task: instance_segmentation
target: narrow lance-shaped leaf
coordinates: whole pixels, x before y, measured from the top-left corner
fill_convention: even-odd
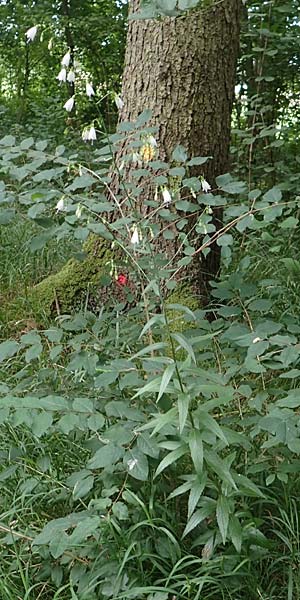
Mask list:
[[[185,426],[188,414],[188,413],[190,398],[188,394],[181,393],[183,394],[179,394],[178,399],[178,404],[179,426],[179,430],[180,434],[181,434]]]
[[[229,515],[230,513],[228,499],[222,494],[217,501],[217,505],[216,514],[218,526],[220,531],[223,543],[224,545],[226,542],[227,534],[229,519]]]
[[[164,372],[162,377],[158,395],[157,401],[160,399],[165,392],[168,385],[172,377],[175,370],[175,364],[173,363],[169,365],[168,365]]]
[[[201,473],[203,469],[203,444],[201,432],[197,429],[193,429],[190,433],[189,438],[189,446],[193,463],[197,473]]]
[[[157,476],[164,470],[169,466],[175,462],[184,455],[187,451],[187,447],[188,446],[184,445],[169,453],[159,464],[155,473],[155,477]]]

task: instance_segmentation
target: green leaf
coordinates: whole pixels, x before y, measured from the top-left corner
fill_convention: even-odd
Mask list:
[[[225,462],[218,456],[216,452],[206,450],[204,455],[204,459],[208,467],[214,471],[218,476],[221,480],[229,484],[232,488],[237,489],[237,486],[235,481]]]
[[[117,380],[119,375],[118,371],[114,370],[108,370],[98,375],[94,380],[94,384],[96,388],[104,388]]]
[[[140,451],[137,447],[128,450],[124,458],[124,462],[126,465],[129,475],[138,480],[143,481],[147,481],[149,468],[148,466],[148,462],[147,458],[144,453]]]
[[[183,167],[176,167],[169,169],[169,173],[168,171],[169,176],[176,177],[184,177],[185,173],[185,168]]]
[[[52,540],[51,538],[49,545],[49,549],[50,553],[55,560],[64,554],[69,545],[69,538],[64,531],[63,533],[56,534]]]
[[[166,304],[167,310],[177,311],[182,312],[189,316],[194,321],[196,320],[196,316],[194,312],[191,311],[187,306],[177,303],[169,303],[167,302]]]
[[[87,174],[80,176],[76,177],[72,183],[66,188],[66,192],[78,190],[77,189],[89,188],[89,187],[97,182],[97,179],[89,174]]]
[[[11,340],[7,340],[9,341],[2,342],[0,345],[0,362],[2,362],[8,358],[12,357],[13,356],[17,353],[20,348],[20,344],[18,342]]]
[[[88,477],[81,479],[76,482],[74,486],[72,495],[74,500],[77,500],[86,496],[90,491],[93,487],[94,483],[94,477],[93,475],[89,475]]]
[[[203,157],[201,157],[197,156],[199,157],[194,157],[188,161],[187,162],[186,164],[189,166],[199,166],[205,164],[208,160],[212,158],[211,156]],[[198,2],[198,0],[197,0],[197,4]]]
[[[203,474],[200,481],[199,477],[195,480],[191,488],[188,501],[188,519],[190,518],[193,513],[202,494],[205,488],[207,480],[207,478],[206,474]]]
[[[74,399],[72,407],[74,412],[93,413],[93,402],[88,398],[82,397],[84,398],[76,398]]]
[[[79,427],[80,421],[80,416],[76,414],[65,414],[59,421],[58,426],[61,431],[66,434],[68,434],[73,430]]]
[[[160,462],[157,468],[155,473],[155,477],[156,477],[164,470],[169,466],[175,462],[185,454],[186,454],[188,446],[185,444],[175,450],[171,452],[169,452],[165,458]]]
[[[92,517],[87,517],[82,520],[75,528],[73,532],[69,537],[69,543],[77,546],[83,542],[94,533],[95,533],[98,528],[100,524],[100,516],[90,516]]]
[[[176,161],[177,162],[181,162],[185,163],[187,160],[188,156],[184,146],[180,145],[179,145],[173,150],[172,155],[172,160]]]
[[[16,213],[15,209],[11,208],[6,208],[8,209],[1,209],[0,212],[0,225],[6,225],[10,223],[14,218],[16,214]]]
[[[137,445],[139,449],[142,453],[147,455],[153,458],[158,458],[160,451],[160,450],[155,439],[150,437],[150,435],[146,432],[144,433],[139,433],[137,440]]]
[[[229,536],[237,552],[239,553],[241,552],[242,542],[242,528],[238,519],[235,515],[230,515],[229,524]]]
[[[168,365],[162,376],[158,395],[157,400],[158,401],[162,396],[165,392],[170,381],[174,373],[175,369],[175,364],[173,363],[169,365]]]
[[[269,190],[263,196],[263,200],[267,202],[274,203],[280,202],[282,198],[282,194],[281,189],[275,186]]]
[[[112,506],[112,512],[117,519],[122,520],[126,520],[129,518],[129,514],[127,506],[122,502],[118,501],[119,502],[115,502]]]
[[[178,395],[178,403],[179,425],[179,430],[180,434],[181,434],[185,426],[186,421],[188,414],[190,398],[188,394],[186,394],[182,393]]]
[[[31,361],[39,358],[43,350],[43,347],[41,343],[37,343],[29,347],[26,351],[25,355],[25,359],[27,363],[31,362]]]
[[[207,518],[211,516],[212,512],[212,506],[210,505],[204,506],[206,507],[201,508],[194,513],[189,520],[186,526],[182,535],[182,539],[183,538],[194,529]]]
[[[149,122],[152,116],[152,110],[148,109],[145,109],[138,117],[135,123],[135,125],[137,128],[142,127]]]
[[[195,469],[197,473],[201,473],[203,469],[203,445],[202,436],[199,430],[193,428],[189,436],[189,446],[192,460],[194,464]]]
[[[32,424],[32,432],[35,436],[40,437],[51,427],[53,420],[53,416],[48,412],[42,411],[35,417],[34,418]]]
[[[112,444],[107,444],[98,450],[88,462],[86,466],[90,469],[104,468],[110,465],[114,465],[123,457],[124,453],[124,448],[116,446]]]
[[[196,360],[194,352],[192,347],[185,337],[181,334],[177,333],[171,333],[171,337],[176,341],[178,342],[179,346],[183,348],[191,358],[194,363],[196,363]]]
[[[48,544],[57,534],[62,535],[64,531],[65,531],[75,526],[83,520],[87,514],[86,511],[76,513],[72,513],[65,517],[55,519],[47,523],[40,533],[41,534],[37,535],[33,541],[33,545],[41,545]]]
[[[247,186],[245,182],[241,181],[235,181],[233,180],[229,182],[222,185],[220,185],[221,190],[227,193],[232,194],[241,194],[245,192],[247,188]]]
[[[87,421],[87,424],[90,430],[94,431],[98,431],[102,429],[103,428],[105,424],[105,420],[104,416],[100,413],[97,413],[90,416]]]
[[[230,513],[228,500],[223,494],[218,498],[217,503],[216,514],[218,526],[220,531],[223,543],[225,546],[227,535],[228,526],[229,520],[229,513]]]
[[[208,413],[202,410],[197,410],[196,412],[199,423],[201,427],[208,429],[213,433],[227,445],[228,445],[228,442],[226,437],[222,429],[218,424],[214,418]]]
[[[238,488],[238,490],[246,495],[256,497],[265,498],[264,494],[262,492],[255,483],[245,476],[244,476],[240,474],[234,474],[234,478],[237,484]]]

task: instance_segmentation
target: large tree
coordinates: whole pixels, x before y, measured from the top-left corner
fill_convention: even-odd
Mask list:
[[[158,126],[158,137],[159,159],[170,161],[173,148],[178,145],[183,145],[189,156],[212,156],[204,167],[193,168],[193,175],[204,175],[214,188],[216,176],[229,171],[229,159],[230,127],[239,42],[241,0],[224,0],[220,2],[212,2],[178,17],[167,17],[159,19],[139,19],[140,0],[131,0],[130,13],[123,77],[122,94],[124,105],[121,115],[121,121],[134,121],[145,108],[152,109],[152,123]],[[191,266],[195,292],[207,298],[207,281],[218,273],[220,262],[220,247],[214,244],[206,258],[199,253]],[[172,256],[177,249],[175,240],[168,242],[167,253]],[[220,209],[215,212],[215,224],[217,228],[222,224],[222,213]],[[149,189],[143,192],[149,198]]]
[[[189,156],[212,156],[207,165],[193,168],[193,176],[203,175],[213,187],[217,176],[228,171],[229,163],[230,122],[234,91],[236,67],[239,45],[240,11],[240,0],[211,1],[177,17],[165,17],[158,19],[137,19],[141,0],[132,0],[129,4],[130,12],[122,90],[123,108],[121,112],[121,121],[134,121],[144,109],[152,109],[152,124],[158,126],[158,143],[159,159],[170,160],[172,151],[176,145],[183,145]],[[200,297],[207,298],[207,281],[218,272],[220,259],[218,246],[214,245],[206,258],[198,252],[189,269],[189,275],[193,282],[193,288]],[[176,253],[177,237],[164,244],[167,255]],[[220,225],[222,216],[220,208],[214,215],[216,227]],[[59,282],[52,279],[58,298],[62,279],[60,274]],[[144,184],[144,194],[151,196],[154,190]],[[118,175],[113,183],[118,194]],[[120,151],[118,159],[127,150],[125,145]]]

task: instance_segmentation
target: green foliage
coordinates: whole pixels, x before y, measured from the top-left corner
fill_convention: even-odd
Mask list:
[[[170,164],[158,160],[142,161],[139,152],[147,136],[156,136],[156,130],[146,124],[151,116],[146,110],[135,123],[122,123],[118,132],[90,151],[77,142],[79,126],[65,145],[60,144],[66,124],[61,107],[64,92],[53,83],[66,45],[58,40],[48,56],[46,48],[53,26],[52,14],[57,14],[57,30],[70,25],[83,66],[107,90],[118,86],[124,37],[124,7],[110,2],[74,2],[69,20],[47,1],[31,5],[32,21],[48,24],[43,37],[28,50],[23,35],[30,24],[22,2],[6,2],[0,6],[0,19],[10,24],[3,33],[0,70],[7,83],[1,88],[5,134],[0,141],[0,257],[1,305],[0,386],[1,517],[0,595],[4,600],[38,598],[70,600],[125,599],[166,600],[170,598],[240,600],[291,600],[300,596],[299,563],[299,380],[300,376],[299,277],[299,184],[297,96],[297,0],[283,4],[248,1],[243,37],[233,135],[234,171],[211,181],[213,192],[203,193],[200,172],[208,157],[189,157],[182,145],[174,149]],[[211,305],[204,308],[194,292],[195,261],[210,252],[214,242],[222,249],[221,280],[212,283]],[[144,16],[181,16],[198,2],[144,2]],[[101,101],[101,121],[110,131],[111,97]],[[79,121],[93,119],[92,103],[78,101]],[[11,118],[18,108],[18,119],[29,131],[24,140]],[[118,195],[110,193],[115,174],[125,173]],[[151,181],[156,194],[145,199],[141,178]],[[213,209],[223,208],[224,223],[216,232]],[[122,165],[115,162],[119,147],[127,147]],[[117,285],[120,272],[129,279],[127,290]],[[26,52],[31,69],[24,89]],[[132,232],[138,231],[139,244],[131,244]],[[167,189],[172,200],[164,202],[163,191]]]
[[[174,166],[163,163],[165,181],[162,189],[159,160],[143,164],[143,173],[151,175],[158,197],[142,219],[138,211],[140,166],[134,165],[130,183],[123,182],[125,198],[120,216],[106,194],[111,177],[104,163],[127,141],[126,164],[130,165],[145,136],[155,133],[142,119],[110,137],[108,145],[95,151],[97,171],[80,163],[61,146],[50,150],[47,145],[29,138],[18,144],[11,135],[0,140],[2,185],[2,227],[6,231],[21,219],[34,226],[35,236],[30,243],[32,255],[66,239],[77,254],[66,267],[34,288],[52,290],[43,308],[50,318],[49,299],[54,290],[54,322],[39,320],[38,326],[5,340],[0,344],[2,473],[4,505],[0,528],[4,562],[13,549],[20,579],[9,569],[6,581],[21,581],[26,593],[38,593],[46,579],[49,593],[72,594],[81,600],[96,598],[161,598],[165,594],[189,598],[199,597],[254,598],[256,593],[273,595],[273,577],[265,575],[280,540],[281,548],[292,548],[292,556],[278,567],[291,595],[300,585],[293,566],[298,560],[298,548],[290,522],[297,510],[285,491],[298,489],[300,439],[298,423],[299,329],[296,311],[280,316],[284,293],[267,272],[256,275],[254,260],[240,251],[241,239],[248,251],[255,246],[258,232],[266,249],[279,231],[281,250],[295,225],[291,217],[299,202],[279,184],[248,190],[245,183],[228,174],[217,177],[215,194],[202,192],[201,179],[190,177],[189,166],[205,164],[206,156],[189,159],[183,149],[175,149],[174,159],[184,170],[182,186],[191,188],[191,196],[185,204],[176,197],[165,205],[162,192],[167,185],[174,197]],[[192,281],[182,283],[195,254],[209,252],[213,241],[220,245],[227,275],[213,285],[211,306],[206,311],[194,297]],[[131,305],[130,294],[106,301],[119,273],[124,270],[135,285],[136,302]],[[181,251],[169,259],[165,254],[165,230],[176,227]],[[282,273],[289,269],[290,277],[298,277],[297,258],[281,257]],[[223,205],[225,226],[217,233],[212,218],[213,207]],[[186,227],[185,220],[192,212],[201,244],[195,247],[194,232]],[[34,581],[24,572],[20,556],[30,558]],[[90,302],[90,287],[105,290],[96,304]],[[136,222],[139,230],[139,245],[129,244]],[[103,289],[100,285],[104,266],[107,271]],[[279,506],[273,501],[277,494],[284,498]],[[277,528],[269,527],[270,513]],[[64,305],[63,293],[72,294]],[[74,301],[81,310],[74,313]],[[181,192],[176,179],[176,195]],[[206,319],[213,310],[214,320]]]

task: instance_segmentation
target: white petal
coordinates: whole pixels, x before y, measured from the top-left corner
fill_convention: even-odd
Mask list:
[[[59,81],[64,82],[66,81],[67,73],[65,68],[62,68],[57,77],[56,77]]]
[[[64,105],[64,109],[65,108],[67,112],[71,112],[73,108],[74,104],[74,97],[70,97]]]
[[[75,75],[74,71],[70,70],[67,76],[67,80],[69,83],[73,83],[75,80]]]
[[[119,97],[121,96],[115,95],[115,103],[118,109],[120,110],[124,107],[124,103],[122,99]]]
[[[26,36],[28,41],[33,41],[35,39],[38,27],[39,26],[34,26],[30,28],[25,32],[25,36]]]
[[[88,97],[90,97],[95,94],[94,90],[91,84],[90,83],[86,83],[86,93]]]
[[[68,51],[63,57],[61,61],[62,66],[67,67],[69,66],[71,58],[70,51]]]
[[[201,184],[203,192],[206,193],[211,190],[211,187],[209,183],[202,177],[201,180]]]
[[[162,191],[163,199],[164,204],[170,204],[172,202],[172,198],[170,193],[168,189],[166,188]]]
[[[91,126],[88,134],[89,136],[89,138],[87,138],[91,141],[96,140],[96,131],[94,127],[95,126]]]
[[[155,138],[153,138],[155,137],[151,135],[148,137],[148,141],[151,146],[156,147],[157,147],[157,142]]]
[[[131,244],[136,245],[139,243],[139,236],[137,228],[135,227],[133,231],[133,232],[130,242],[131,240]]]
[[[56,207],[56,212],[59,212],[64,210],[65,208],[64,199],[62,198],[57,202]]]

